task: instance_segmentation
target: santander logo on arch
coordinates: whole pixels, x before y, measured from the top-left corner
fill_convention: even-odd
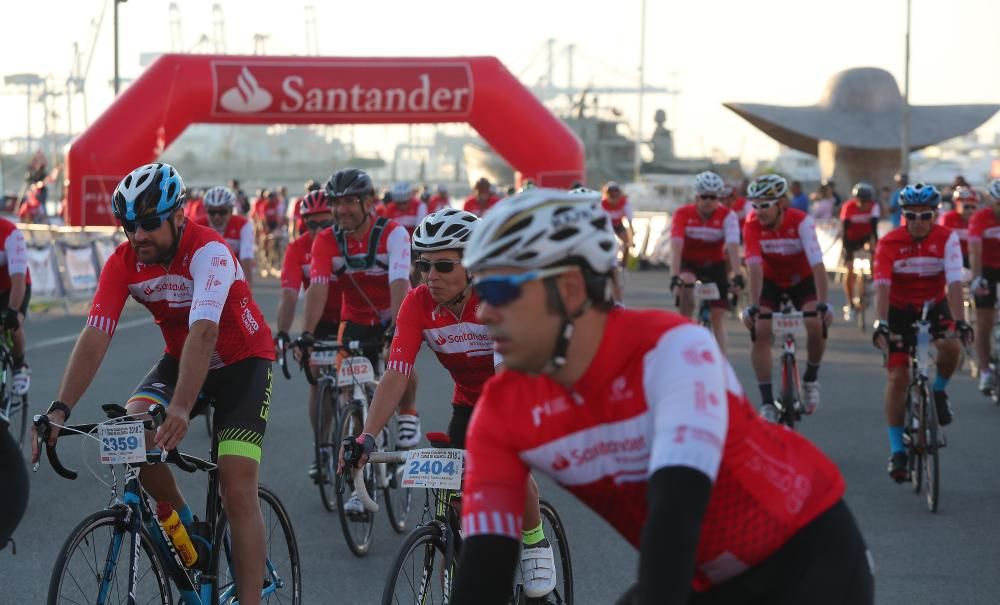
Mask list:
[[[400,115],[415,116],[466,116],[471,109],[473,94],[472,76],[468,65],[463,63],[409,62],[396,64],[353,62],[214,61],[211,66],[215,92],[212,113],[217,116],[250,114],[263,117],[367,117]]]

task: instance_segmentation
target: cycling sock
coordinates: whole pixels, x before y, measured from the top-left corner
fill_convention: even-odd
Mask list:
[[[769,382],[765,383],[759,383],[759,387],[762,398],[762,404],[773,404],[773,395],[772,384]]]
[[[820,365],[807,362],[806,370],[803,376],[803,382],[816,382]]]
[[[539,543],[545,539],[543,528],[543,524],[540,522],[536,528],[526,531],[522,531],[522,541],[524,545],[529,546]]]
[[[888,431],[891,450],[892,454],[903,452],[905,451],[905,447],[903,439],[904,430],[902,426],[889,426]]]
[[[950,379],[950,377],[944,377],[940,375],[937,375],[934,381],[933,386],[933,391],[938,392],[944,392]]]
[[[194,517],[192,509],[185,503],[181,508],[177,510],[178,515],[182,523],[186,526],[190,525],[194,522]]]

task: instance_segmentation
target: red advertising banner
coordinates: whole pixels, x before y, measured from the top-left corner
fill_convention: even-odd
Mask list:
[[[308,115],[319,118],[333,116],[347,118],[363,116],[461,118],[468,115],[473,102],[473,87],[470,69],[466,63],[390,64],[385,63],[212,61],[213,93],[212,115],[221,116],[247,114],[275,118]]]

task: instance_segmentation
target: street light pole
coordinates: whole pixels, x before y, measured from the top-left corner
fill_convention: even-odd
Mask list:
[[[638,121],[637,126],[633,168],[635,181],[639,182],[642,162],[641,156],[642,144],[642,123],[644,116],[644,96],[645,82],[644,78],[645,62],[646,13],[646,0],[641,0],[640,49],[639,76],[638,115]]]
[[[128,0],[111,0],[114,4],[113,18],[114,42],[114,92],[116,97],[120,91],[119,56],[119,14],[118,5]]]
[[[911,0],[906,0],[906,20],[905,43],[904,76],[904,85],[901,130],[900,147],[900,173],[909,175],[910,136],[910,110],[909,97],[910,75],[910,40],[911,18]]]

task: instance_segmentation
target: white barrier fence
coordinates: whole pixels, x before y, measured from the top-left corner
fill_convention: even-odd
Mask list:
[[[96,290],[99,275],[104,264],[124,237],[120,229],[108,227],[71,228],[29,224],[17,224],[24,234],[28,249],[28,263],[32,284],[32,301],[62,303],[67,310],[72,302],[90,299]]]

